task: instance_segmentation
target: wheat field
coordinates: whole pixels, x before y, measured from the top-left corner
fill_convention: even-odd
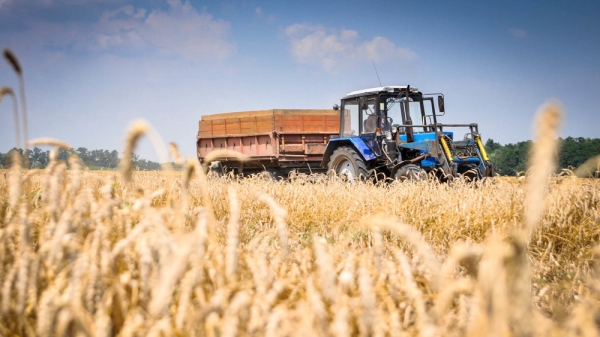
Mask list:
[[[536,141],[527,178],[496,178],[490,182],[468,183],[458,180],[443,185],[432,180],[412,183],[343,182],[334,178],[317,180],[299,176],[290,181],[273,181],[260,176],[248,178],[206,176],[196,159],[183,160],[171,146],[179,171],[137,172],[124,159],[123,172],[86,171],[76,156],[67,163],[53,159],[46,170],[24,170],[17,166],[0,172],[0,335],[47,336],[481,336],[597,336],[600,332],[600,181],[566,175],[549,177],[553,170],[554,137],[561,116],[554,106],[545,106],[538,115]],[[132,126],[124,151],[128,155],[145,130]],[[45,139],[39,142],[61,147],[69,145]]]

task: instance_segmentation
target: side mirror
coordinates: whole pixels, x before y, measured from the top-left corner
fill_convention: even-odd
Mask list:
[[[442,96],[438,96],[438,102],[439,112],[445,112],[444,103],[444,97]]]
[[[333,105],[333,110],[337,110],[335,111],[339,110],[339,106],[336,104]]]

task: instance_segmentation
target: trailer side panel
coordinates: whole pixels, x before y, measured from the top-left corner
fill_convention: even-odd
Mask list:
[[[320,162],[329,139],[339,134],[339,111],[331,110],[295,110],[275,109],[267,110],[227,113],[205,116],[200,120],[197,141],[198,158],[202,161],[211,151],[222,149],[235,150],[251,158],[242,164],[247,168],[274,167],[300,167]],[[220,158],[221,161],[228,162],[230,166],[236,166],[235,160],[231,158]]]

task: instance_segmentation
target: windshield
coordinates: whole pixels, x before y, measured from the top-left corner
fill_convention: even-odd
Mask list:
[[[394,124],[403,125],[407,125],[406,114],[406,97],[402,97],[397,94],[380,94],[348,99],[342,101],[342,124],[341,137],[348,137],[374,133],[379,129],[382,131],[390,131]],[[414,132],[424,132],[423,125],[432,124],[432,121],[426,120],[426,115],[433,115],[432,102],[425,102],[425,114],[424,111],[424,103],[418,98],[410,97],[408,100],[408,110],[409,110]],[[376,105],[379,100],[379,106]]]
[[[404,125],[408,123],[404,118],[404,112],[406,109],[406,98],[404,97],[400,98],[396,97],[387,97],[381,104],[381,109],[387,110],[388,121],[389,123],[391,118],[393,124],[397,124]],[[422,125],[427,124],[423,117],[422,110],[422,106],[420,101],[414,101],[411,97],[409,100],[409,105],[410,117],[412,121],[412,125]],[[423,131],[423,128],[414,128],[415,131]]]

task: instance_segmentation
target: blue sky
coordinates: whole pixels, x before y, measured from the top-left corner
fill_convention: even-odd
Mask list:
[[[371,60],[375,62],[383,85],[412,85],[426,93],[443,92],[446,99],[446,123],[479,123],[481,135],[504,144],[531,139],[531,120],[539,106],[549,98],[559,99],[566,108],[566,119],[562,131],[563,136],[600,137],[600,1],[288,1],[78,0],[0,0],[0,47],[13,49],[24,67],[30,138],[51,137],[66,141],[76,148],[122,150],[126,129],[132,120],[143,118],[150,122],[166,141],[176,142],[184,155],[194,156],[198,121],[202,115],[222,112],[278,108],[329,108],[348,92],[379,85]],[[6,152],[15,145],[11,100],[6,97],[0,104],[0,152]],[[3,59],[0,65],[0,86],[18,87],[16,77]],[[148,140],[143,140],[137,152],[146,158],[157,160]]]

